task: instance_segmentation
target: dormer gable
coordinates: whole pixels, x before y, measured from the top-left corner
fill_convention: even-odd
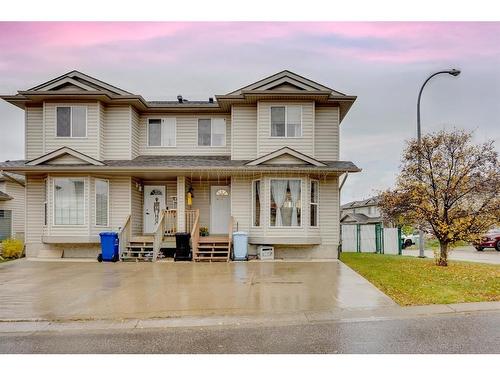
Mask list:
[[[319,167],[323,167],[327,165],[313,158],[299,152],[291,148],[287,147],[284,147],[280,149],[265,155],[245,164],[249,166],[266,165],[311,165]]]
[[[26,165],[32,166],[39,165],[83,165],[87,165],[102,166],[106,164],[91,157],[68,147],[62,147],[30,161],[26,162]]]

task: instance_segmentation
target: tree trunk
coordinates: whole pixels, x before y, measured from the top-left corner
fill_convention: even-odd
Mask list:
[[[448,243],[444,242],[440,242],[440,248],[439,253],[437,257],[436,262],[438,266],[447,266],[448,264],[447,260],[448,252]]]

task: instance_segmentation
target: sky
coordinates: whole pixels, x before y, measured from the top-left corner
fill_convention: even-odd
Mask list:
[[[134,22],[130,23],[92,22],[0,22],[0,94],[13,94],[75,69],[151,100],[174,100],[179,93],[191,100],[204,100],[216,94],[224,94],[282,70],[287,69],[344,93],[358,96],[357,100],[341,124],[341,159],[352,161],[364,170],[360,173],[350,175],[342,191],[342,202],[367,198],[393,185],[406,139],[416,136],[416,102],[419,89],[427,76],[438,70],[456,68],[463,72],[459,77],[444,75],[436,77],[426,86],[422,99],[422,129],[424,133],[444,129],[461,128],[473,131],[476,143],[494,139],[499,150],[500,140],[500,23],[420,22],[385,23],[333,22],[294,23],[290,22],[193,22]],[[0,160],[22,159],[24,154],[24,115],[22,110],[2,101],[0,105]]]

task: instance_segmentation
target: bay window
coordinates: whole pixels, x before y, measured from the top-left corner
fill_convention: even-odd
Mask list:
[[[84,106],[58,106],[56,109],[56,133],[57,137],[70,137],[75,138],[82,137],[86,137],[87,129],[87,108]]]
[[[148,119],[148,146],[153,147],[176,147],[176,118],[163,118],[159,119]]]
[[[293,106],[275,106],[271,107],[271,137],[285,137],[287,138],[302,137],[302,107],[295,105]]]
[[[270,227],[296,227],[301,226],[301,179],[273,179],[270,183]]]
[[[96,179],[95,182],[95,222],[96,226],[108,226],[109,200],[109,184],[108,180]]]
[[[85,208],[84,185],[84,180],[80,178],[56,178],[54,181],[54,225],[83,225],[85,222]]]
[[[226,140],[226,124],[225,119],[216,118],[212,119],[198,119],[198,146],[205,146],[218,147],[225,146]]]
[[[253,190],[252,199],[252,211],[253,209],[252,214],[253,220],[252,225],[256,227],[260,227],[261,217],[261,181],[259,180],[255,180],[252,184],[252,192]]]
[[[317,227],[318,225],[318,214],[319,192],[319,182],[315,180],[311,180],[310,189],[310,226],[313,227]]]

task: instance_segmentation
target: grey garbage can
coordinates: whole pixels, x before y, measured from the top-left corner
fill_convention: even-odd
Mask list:
[[[244,260],[248,260],[248,234],[245,232],[234,232],[233,235],[233,260],[239,261]]]

